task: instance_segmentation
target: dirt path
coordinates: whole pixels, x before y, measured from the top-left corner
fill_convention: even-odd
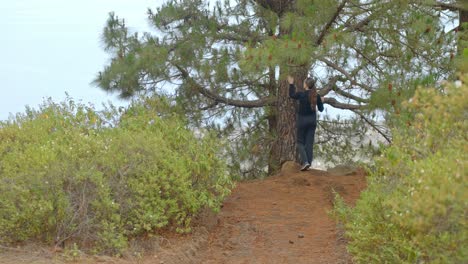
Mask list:
[[[120,259],[105,257],[85,257],[73,263],[105,263],[126,264],[130,263],[157,264],[205,264],[282,263],[305,263],[309,264],[320,263],[350,263],[345,248],[344,242],[337,233],[336,223],[326,214],[332,207],[332,188],[341,194],[348,203],[353,203],[365,185],[364,173],[358,171],[353,173],[341,172],[330,174],[324,171],[313,170],[299,173],[296,166],[290,164],[289,169],[286,165],[280,174],[266,179],[238,183],[231,196],[226,200],[218,217],[208,217],[203,219],[204,223],[192,235],[167,237],[160,241],[147,256],[137,258],[130,256]],[[0,250],[0,264],[25,263],[68,263],[63,258],[47,253],[29,254],[12,251],[4,251]]]
[[[343,241],[337,238],[337,230],[335,222],[329,218],[327,212],[331,209],[332,193],[332,187],[343,196],[347,202],[354,202],[365,185],[365,180],[362,172],[346,176],[332,176],[325,172],[312,170],[305,172],[284,172],[279,175],[263,180],[240,183],[226,202],[219,217],[219,224],[210,234],[206,252],[199,256],[200,263],[317,263],[348,263]]]

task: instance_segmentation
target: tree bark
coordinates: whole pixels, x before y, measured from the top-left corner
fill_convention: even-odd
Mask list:
[[[270,151],[268,159],[268,171],[269,175],[271,175],[275,173],[279,168],[280,163],[279,146],[277,143],[277,123],[278,125],[277,118],[277,114],[276,109],[271,109],[271,111],[275,111],[270,113],[269,113],[268,117],[269,135],[274,139],[271,144]]]
[[[280,163],[279,153],[278,147],[280,147],[276,144],[277,134],[277,123],[278,125],[277,118],[277,106],[269,106],[265,109],[267,109],[267,117],[269,129],[269,136],[271,137],[270,146],[270,151],[268,159],[268,171],[269,175],[274,174],[279,168]],[[275,69],[271,66],[269,74],[269,84],[268,86],[269,96],[277,98],[278,91],[277,86],[275,75]]]
[[[458,53],[459,55],[463,54],[463,50],[466,48],[467,48],[464,43],[468,42],[468,36],[467,38],[468,33],[468,29],[466,27],[462,27],[462,26],[464,23],[468,23],[468,10],[464,9],[460,9],[459,12],[459,25],[458,30],[459,28],[459,34],[460,38],[458,42]],[[460,3],[462,2],[460,1],[459,1]]]
[[[295,131],[296,119],[296,102],[289,98],[288,90],[289,86],[286,80],[281,80],[279,83],[278,99],[277,104],[277,116],[276,137],[273,148],[277,151],[277,161],[281,166],[285,161],[292,160],[296,160],[296,135]]]
[[[277,133],[276,140],[274,143],[274,147],[278,154],[278,161],[280,165],[287,161],[297,161],[298,159],[296,149],[296,116],[297,102],[294,100],[289,98],[289,83],[285,80],[280,80],[276,106],[277,112],[277,124],[276,129]],[[304,67],[292,74],[295,78],[296,89],[303,89],[302,85],[304,80],[307,76],[307,68]]]

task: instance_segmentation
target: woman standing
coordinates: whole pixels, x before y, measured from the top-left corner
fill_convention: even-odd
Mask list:
[[[311,166],[313,158],[313,146],[315,133],[317,122],[317,114],[316,109],[318,109],[321,113],[324,109],[321,97],[317,93],[315,85],[315,80],[312,78],[307,78],[304,82],[305,92],[296,92],[294,82],[294,78],[288,75],[289,89],[289,96],[294,99],[299,101],[299,106],[297,114],[297,120],[296,124],[297,134],[297,146],[301,161],[301,171],[305,171]]]

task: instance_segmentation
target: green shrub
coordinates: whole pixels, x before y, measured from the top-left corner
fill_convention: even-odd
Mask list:
[[[185,120],[176,114],[163,98],[138,100],[124,111],[111,107],[99,113],[92,108],[69,100],[58,104],[48,100],[37,110],[28,109],[25,113],[0,124],[0,243],[20,242],[31,239],[57,243],[72,241],[80,246],[93,248],[97,252],[118,253],[125,249],[129,238],[164,228],[174,228],[181,232],[190,231],[190,221],[202,208],[207,207],[217,211],[223,198],[229,193],[232,183],[226,172],[224,163],[219,158],[220,147],[215,137],[208,133],[198,137],[187,128]]]
[[[341,199],[337,199],[334,213],[344,225],[346,234],[349,239],[348,248],[356,263],[468,263],[468,230],[467,221],[468,205],[467,176],[466,172],[468,145],[466,136],[468,111],[468,87],[466,83],[468,75],[466,75],[462,87],[447,86],[444,91],[420,88],[409,102],[403,104],[405,114],[396,117],[396,126],[393,130],[393,144],[384,151],[382,156],[377,159],[375,168],[368,179],[368,188],[362,194],[354,208],[346,207]]]

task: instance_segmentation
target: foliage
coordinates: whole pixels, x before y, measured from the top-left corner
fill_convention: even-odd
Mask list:
[[[399,115],[395,115],[394,140],[392,146],[388,147],[377,161],[375,169],[371,170],[367,190],[363,192],[354,209],[346,207],[341,199],[337,200],[335,215],[345,224],[346,234],[350,240],[348,248],[357,263],[466,263],[468,259],[468,229],[466,216],[468,211],[467,175],[466,173],[468,146],[466,138],[468,107],[468,74],[464,75],[462,86],[446,85],[443,91],[419,88],[413,98],[403,104],[403,112]]]
[[[283,122],[294,118],[294,107],[283,107],[295,104],[287,97],[287,85],[284,79],[286,74],[302,71],[302,79],[309,74],[318,78],[321,95],[326,97],[325,103],[334,108],[351,110],[375,125],[378,121],[374,114],[375,109],[389,110],[394,99],[384,95],[390,82],[396,94],[408,95],[413,92],[404,89],[416,80],[441,80],[452,74],[452,60],[450,55],[456,49],[455,32],[445,33],[443,22],[454,21],[454,17],[433,7],[434,1],[386,1],[286,0],[276,1],[254,0],[209,1],[197,0],[170,0],[155,9],[148,10],[149,23],[153,26],[151,32],[137,33],[131,32],[122,19],[111,13],[103,34],[104,46],[113,58],[97,77],[95,81],[100,88],[117,93],[126,98],[139,93],[164,93],[168,82],[174,85],[170,88],[189,116],[191,124],[200,128],[212,127],[232,139],[240,139],[232,147],[236,153],[249,153],[244,161],[234,155],[232,160],[244,162],[256,161],[254,171],[260,171],[267,165],[273,165],[270,158],[276,149],[286,149],[277,136],[294,135],[294,122]],[[332,148],[323,146],[328,156],[344,153],[343,161],[352,155],[346,142],[342,140]],[[361,131],[346,130],[339,126],[328,131],[349,132],[345,138]],[[238,136],[243,131],[251,131],[256,130],[254,138],[246,134]],[[362,128],[367,122],[360,118],[355,118],[361,123],[353,128]],[[251,148],[262,143],[261,151],[251,152]],[[333,152],[338,146],[342,151]]]
[[[329,167],[338,164],[354,164],[362,162],[367,163],[378,150],[379,144],[385,140],[376,133],[372,133],[373,129],[360,119],[360,117],[344,118],[337,116],[333,118],[327,114],[318,121],[318,129],[316,130],[314,150],[314,159],[324,163],[325,167]]]
[[[164,228],[175,228],[180,232],[190,231],[190,220],[205,206],[218,211],[222,198],[229,193],[231,181],[226,172],[224,163],[218,158],[220,149],[216,138],[210,132],[197,136],[187,128],[186,121],[175,113],[169,102],[163,98],[148,98],[134,101],[128,109],[118,109],[112,106],[101,112],[69,99],[58,104],[48,100],[38,110],[28,109],[25,113],[0,124],[0,244],[36,239],[59,244],[72,241],[81,246],[92,246],[96,252],[118,253],[125,249],[129,238],[146,233],[157,232]]]
[[[270,172],[267,166],[270,155],[270,143],[272,140],[273,135],[269,134],[267,127],[268,125],[266,120],[261,119],[256,122],[247,122],[243,128],[239,129],[221,129],[218,127],[217,129],[222,137],[227,138],[230,144],[226,144],[225,155],[229,162],[229,169],[232,175],[238,180],[261,178],[267,177]]]

